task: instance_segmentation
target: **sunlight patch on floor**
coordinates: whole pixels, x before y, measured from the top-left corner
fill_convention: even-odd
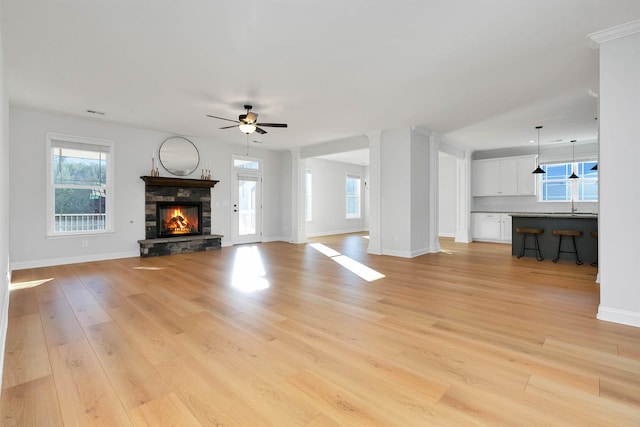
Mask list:
[[[370,282],[386,277],[383,274],[363,264],[320,243],[311,243],[310,246],[333,260],[365,280]]]
[[[36,287],[43,284],[48,282],[54,280],[54,278],[46,278],[48,279],[44,279],[22,282],[15,282],[10,284],[9,288],[10,292],[11,290],[15,290],[31,288]]]
[[[261,255],[257,246],[247,246],[245,247],[239,247],[236,252],[235,256],[232,279],[232,287],[240,291],[249,293],[270,288],[270,282],[264,277],[266,275]]]
[[[153,271],[165,269],[163,267],[159,267],[141,266],[136,266],[138,267],[133,267],[133,269],[142,270],[151,270]]]

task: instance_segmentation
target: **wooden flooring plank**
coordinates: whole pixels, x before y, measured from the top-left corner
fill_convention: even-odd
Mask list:
[[[65,425],[74,426],[128,426],[132,424],[123,406],[92,349],[88,341],[80,341],[51,348],[51,365],[59,399],[62,417]]]
[[[175,357],[181,353],[179,348],[170,337],[174,334],[169,332],[161,326],[157,324],[148,318],[137,308],[130,303],[120,305],[116,308],[109,310],[109,314],[119,326],[129,341],[135,343],[138,351],[153,365]]]
[[[368,254],[362,233],[313,239],[385,275],[369,283],[310,246],[276,242],[251,245],[252,254],[260,258],[267,287],[260,289],[234,288],[234,273],[243,266],[239,259],[246,247],[227,247],[212,251],[153,258],[129,258],[16,271],[12,279],[24,289],[12,291],[0,415],[16,425],[151,425],[158,424],[258,426],[413,425],[465,426],[490,425],[636,425],[640,417],[640,335],[637,328],[596,320],[600,289],[595,282],[597,269],[568,263],[540,262],[512,257],[508,244],[460,244],[441,238],[442,252],[409,259]],[[51,416],[46,419],[31,409],[37,406]]]
[[[36,292],[34,288],[26,288],[22,289],[14,289],[10,291],[9,296],[10,300],[9,307],[9,318],[26,316],[38,313],[37,300]]]
[[[13,386],[2,390],[2,398],[0,401],[0,416],[1,424],[6,427],[34,426],[43,427],[52,427],[63,426],[61,415],[54,382],[51,375],[47,375],[42,377]]]
[[[532,376],[526,390],[527,394],[531,394],[545,399],[547,412],[553,411],[573,425],[614,426],[637,426],[640,419],[640,407],[629,402],[622,402],[580,391],[541,376]]]
[[[202,425],[176,395],[172,392],[130,410],[129,413],[134,425],[138,427],[172,426],[179,427],[200,427]]]
[[[3,373],[3,390],[51,374],[51,370],[45,338],[39,314],[32,314],[18,317],[10,317],[5,346],[5,367]]]
[[[52,347],[83,340],[85,336],[81,326],[78,320],[65,297],[63,295],[43,300],[39,304],[40,315],[48,346]]]
[[[383,409],[373,407],[371,403],[352,393],[332,383],[321,377],[308,372],[302,372],[287,380],[297,388],[325,414],[334,419],[341,425],[356,426],[376,426],[407,425],[401,419],[401,414],[384,413]]]
[[[197,420],[204,426],[228,426],[259,427],[272,425],[258,413],[240,396],[225,388],[219,380],[208,371],[207,364],[202,364],[201,361],[188,355],[181,355],[169,360],[164,361],[156,366],[161,377],[171,388]]]
[[[186,319],[168,310],[147,294],[144,293],[127,296],[128,301],[147,317],[164,329],[171,335],[181,333],[189,329],[189,324]]]
[[[92,347],[116,392],[120,400],[128,410],[145,404],[170,392],[168,388],[158,377],[157,373],[153,367],[134,347],[114,322],[109,322],[87,327],[87,335]]]

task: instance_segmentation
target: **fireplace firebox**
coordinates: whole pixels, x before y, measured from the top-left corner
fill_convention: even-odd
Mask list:
[[[166,237],[183,236],[199,235],[203,234],[202,227],[202,203],[198,202],[157,202],[157,237],[162,238]]]

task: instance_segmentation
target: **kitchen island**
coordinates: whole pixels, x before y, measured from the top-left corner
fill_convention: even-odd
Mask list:
[[[511,213],[512,221],[512,255],[516,256],[520,254],[522,243],[522,234],[516,232],[516,228],[539,228],[545,231],[538,236],[542,258],[550,261],[556,257],[560,236],[551,235],[553,230],[573,230],[582,231],[583,235],[575,238],[577,249],[581,260],[587,265],[597,259],[597,238],[592,236],[590,232],[598,232],[598,214],[584,213]],[[563,238],[562,250],[572,250],[570,238]],[[560,260],[575,260],[575,255],[568,253],[560,253]],[[527,241],[527,247],[534,247],[533,236],[528,236]],[[524,256],[535,257],[535,250],[526,250]]]

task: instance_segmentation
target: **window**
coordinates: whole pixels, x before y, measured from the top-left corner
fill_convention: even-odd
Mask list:
[[[587,161],[585,162],[546,164],[541,166],[546,172],[546,174],[541,174],[540,185],[541,185],[540,198],[541,201],[573,201],[585,202],[598,201],[598,171],[591,168],[596,165],[596,161]],[[575,179],[568,178],[574,170],[579,178]]]
[[[111,205],[113,196],[112,156],[113,148],[111,142],[92,139],[47,133],[48,193],[47,201],[48,219],[48,235],[64,235],[102,233],[112,231]]]
[[[346,180],[346,219],[361,218],[360,199],[360,193],[361,179],[357,176],[347,175]]]
[[[305,221],[312,221],[312,174],[310,170],[307,170],[305,174]]]
[[[233,158],[234,168],[260,170],[260,161],[257,159],[243,158],[235,157]]]

